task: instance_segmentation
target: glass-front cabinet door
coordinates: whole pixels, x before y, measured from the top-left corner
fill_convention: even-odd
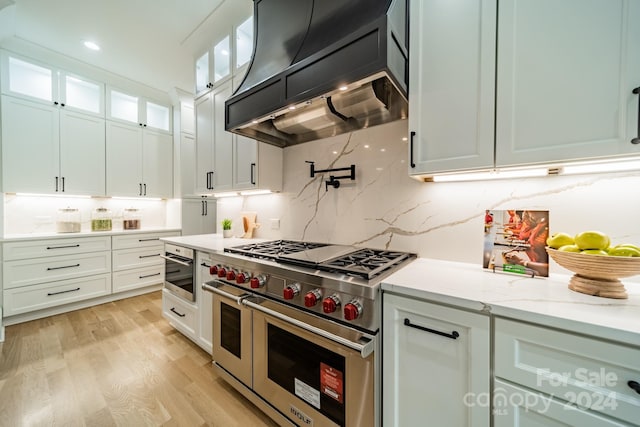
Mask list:
[[[200,95],[210,89],[212,84],[210,77],[210,56],[208,51],[201,56],[196,60],[195,69],[196,95]]]
[[[137,125],[167,132],[172,132],[171,119],[171,107],[139,96],[127,93],[113,88],[109,88],[108,93],[108,101],[107,108],[108,118],[126,122]]]
[[[251,58],[253,50],[253,33],[254,29],[253,22],[253,17],[248,17],[243,23],[236,27],[235,32],[235,68],[238,69],[249,62]]]
[[[66,72],[60,72],[60,92],[61,94],[60,101],[63,106],[104,117],[104,85]]]
[[[27,61],[6,53],[2,55],[2,92],[6,94],[45,101],[53,102],[57,96],[56,87],[54,83],[55,71],[53,68]]]
[[[214,47],[214,61],[213,65],[214,73],[214,83],[215,83],[226,77],[230,75],[231,69],[230,65],[231,61],[230,54],[230,38],[231,37],[227,36],[219,41]]]

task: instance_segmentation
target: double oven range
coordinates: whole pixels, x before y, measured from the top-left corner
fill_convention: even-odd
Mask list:
[[[415,254],[317,243],[278,240],[232,247],[213,257],[209,273],[212,279],[201,285],[204,289],[213,293],[213,365],[220,375],[281,425],[324,426],[375,426],[378,418],[379,371],[380,283],[383,278],[415,259]]]

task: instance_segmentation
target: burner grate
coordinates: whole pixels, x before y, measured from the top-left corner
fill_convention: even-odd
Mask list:
[[[290,254],[316,248],[326,246],[327,244],[311,242],[303,242],[288,240],[278,240],[266,242],[255,243],[227,248],[224,249],[225,252],[239,254],[255,258],[276,260],[282,255]]]
[[[357,275],[370,280],[385,271],[401,263],[412,255],[408,253],[369,249],[361,249],[355,252],[318,265],[319,269],[335,272]]]

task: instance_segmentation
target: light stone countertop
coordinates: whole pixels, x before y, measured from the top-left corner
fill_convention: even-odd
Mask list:
[[[630,297],[623,300],[595,297],[568,290],[569,275],[553,275],[548,278],[535,278],[485,271],[480,265],[420,258],[383,280],[383,291],[426,300],[474,311],[521,320],[631,344],[640,347],[640,284],[631,282],[634,278],[622,280]],[[235,246],[266,240],[260,239],[222,238],[221,234],[209,234],[162,238],[164,242],[171,243],[210,253],[222,252],[225,247]]]
[[[108,231],[84,231],[72,233],[58,233],[54,232],[50,233],[39,233],[17,234],[7,234],[0,238],[0,242],[26,241],[33,240],[42,240],[66,238],[85,237],[108,236],[134,234],[154,233],[165,232],[181,232],[181,228],[140,228],[142,229],[132,230],[115,229]]]
[[[631,344],[640,347],[640,284],[631,282],[634,278],[622,280],[629,295],[629,299],[615,299],[596,297],[568,290],[569,275],[552,275],[548,278],[534,278],[511,274],[497,273],[485,270],[479,265],[420,258],[385,279],[382,285],[383,291],[467,309],[544,325]]]

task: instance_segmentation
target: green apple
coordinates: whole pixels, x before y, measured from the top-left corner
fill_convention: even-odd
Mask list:
[[[637,246],[637,245],[626,243],[622,244],[619,244],[614,247],[615,248],[624,247],[628,247],[634,249],[638,251],[640,251],[640,247]]]
[[[554,234],[547,238],[546,242],[547,246],[552,247],[550,248],[558,249],[563,246],[568,245],[574,245],[574,238],[569,234],[562,232],[554,233]]]
[[[607,256],[610,254],[605,251],[606,250],[596,249],[585,249],[580,252],[581,254],[600,255]]]
[[[581,250],[577,245],[573,244],[567,244],[569,245],[564,245],[558,248],[558,251],[569,252],[580,252]]]
[[[579,248],[583,250],[594,249],[602,250],[607,249],[610,245],[610,238],[605,234],[601,232],[597,231],[586,231],[578,234],[574,237],[575,243]]]
[[[608,251],[609,255],[613,256],[634,257],[640,257],[640,250],[631,247],[623,246],[617,246],[613,248],[612,248]]]

